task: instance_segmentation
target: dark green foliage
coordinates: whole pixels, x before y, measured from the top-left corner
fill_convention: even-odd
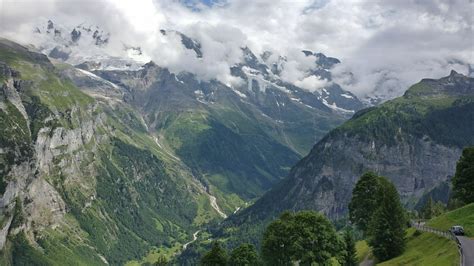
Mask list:
[[[24,234],[25,233],[20,233],[12,238],[12,265],[17,266],[15,265],[21,266],[30,265],[45,266],[53,264],[46,256],[36,249],[31,246],[28,242]]]
[[[419,230],[415,230],[415,233],[414,231],[413,236],[415,236],[416,237],[421,235],[422,233],[423,232]]]
[[[407,224],[406,215],[400,201],[399,195],[394,185],[386,179],[384,179],[382,192],[378,201],[379,207],[374,213],[369,226],[369,245],[371,246],[373,254],[381,261],[384,261],[395,257],[403,253],[405,246],[405,229]]]
[[[177,237],[182,232],[182,228],[188,228],[196,214],[196,203],[184,193],[179,191],[184,188],[175,187],[162,162],[149,151],[139,149],[118,139],[113,139],[110,152],[101,153],[97,184],[98,203],[96,208],[89,208],[83,211],[81,205],[77,206],[75,199],[80,196],[74,194],[75,191],[67,191],[65,198],[70,205],[72,213],[80,223],[82,229],[89,233],[90,239],[111,264],[122,264],[131,259],[141,259],[151,249],[152,245],[161,246],[169,246],[173,237]],[[111,220],[102,220],[97,213],[99,210],[110,215]],[[157,220],[161,222],[164,230],[158,230],[156,224]],[[139,181],[130,177],[140,177]]]
[[[226,193],[235,193],[247,200],[252,199],[260,195],[280,179],[287,175],[289,167],[298,161],[299,157],[295,152],[277,142],[262,131],[258,131],[247,134],[237,133],[219,121],[203,121],[202,126],[207,128],[199,132],[193,132],[188,127],[197,125],[180,124],[174,128],[169,138],[177,138],[182,144],[176,153],[187,165],[204,173],[211,174],[218,174],[224,176],[227,181],[225,187],[217,182],[213,184]],[[250,122],[244,119],[245,124]]]
[[[442,214],[446,211],[446,205],[441,202],[434,202],[430,197],[426,202],[424,207],[421,209],[420,214],[420,218],[426,219],[430,219],[438,216]]]
[[[272,222],[267,228],[264,234],[262,248],[262,257],[265,263],[269,265],[291,265],[292,262],[299,261],[303,265],[309,265],[312,263],[326,264],[332,256],[336,256],[339,250],[339,242],[333,226],[326,217],[313,211],[302,211],[297,213],[283,213],[280,218]]]
[[[387,102],[377,107],[360,111],[351,119],[342,126],[330,134],[345,134],[351,136],[356,136],[364,141],[375,141],[382,145],[395,145],[402,139],[409,141],[413,138],[421,139],[426,136],[438,143],[450,146],[462,147],[474,144],[474,122],[474,100],[472,94],[461,97],[458,95],[441,92],[439,95],[432,95],[429,97],[423,97],[423,95],[410,95],[410,91],[417,88],[422,87],[427,90],[433,90],[439,84],[429,84],[425,82],[420,82],[408,90],[405,96]],[[472,80],[465,77],[459,79],[457,85],[472,82]],[[452,85],[442,85],[448,90],[453,90]]]
[[[22,225],[24,221],[23,211],[22,207],[22,203],[19,197],[16,197],[15,200],[15,206],[13,212],[13,219],[10,226],[12,228],[16,228]]]
[[[232,251],[229,261],[229,265],[236,266],[249,266],[258,265],[260,264],[259,257],[256,250],[254,245],[245,243],[239,246]]]
[[[445,181],[436,186],[428,192],[423,195],[419,200],[414,207],[415,210],[420,211],[425,205],[429,198],[436,202],[440,202],[446,204],[449,202],[451,194],[450,182],[446,181]]]
[[[349,204],[349,213],[350,221],[353,223],[361,230],[365,233],[367,233],[368,227],[373,214],[380,205],[379,198],[382,185],[380,181],[380,177],[375,174],[376,173],[368,172],[363,175],[360,178],[353,189],[351,202]]]
[[[431,197],[426,201],[426,203],[425,204],[421,210],[420,215],[421,213],[421,218],[426,219],[431,219],[433,214],[433,201]]]
[[[31,158],[33,153],[33,148],[31,144],[31,139],[29,134],[28,125],[22,114],[20,112],[12,103],[7,100],[3,101],[1,94],[2,89],[0,86],[0,102],[4,104],[6,108],[0,108],[0,146],[5,151],[0,154],[0,193],[3,194],[7,184],[6,180],[4,180],[11,168],[13,164],[18,164]]]
[[[471,95],[471,98],[460,99],[453,102],[453,105],[445,109],[435,110],[427,115],[425,120],[421,121],[420,129],[417,133],[418,137],[424,133],[437,142],[451,146],[464,147],[468,145],[473,145],[474,141],[474,122],[474,100]]]
[[[354,237],[352,231],[348,230],[347,229],[344,233],[343,237],[344,241],[344,248],[342,252],[341,253],[341,265],[346,266],[354,266],[358,265],[357,254],[356,250]]]
[[[221,246],[218,242],[214,242],[210,251],[207,253],[201,258],[200,265],[205,266],[224,266],[227,264],[228,258],[226,250],[223,248]]]
[[[168,261],[164,255],[160,255],[162,256],[159,256],[157,260],[154,264],[154,266],[164,266],[168,265]]]
[[[49,127],[53,130],[60,125],[56,119],[46,119],[49,117],[54,117],[54,115],[45,105],[41,103],[39,97],[35,96],[31,96],[26,99],[24,99],[24,103],[25,109],[31,121],[30,125],[31,135],[31,140],[36,140],[39,130],[44,127]]]
[[[455,175],[452,180],[453,188],[454,198],[459,200],[467,204],[474,202],[474,146],[472,147],[468,147],[463,150],[462,155],[456,166],[456,171]]]

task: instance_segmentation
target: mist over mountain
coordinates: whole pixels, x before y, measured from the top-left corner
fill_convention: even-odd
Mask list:
[[[0,34],[25,44],[41,42],[32,32],[50,20],[56,25],[63,25],[69,29],[66,35],[79,25],[98,27],[105,33],[109,34],[107,51],[113,55],[124,55],[123,47],[140,47],[144,58],[151,60],[177,74],[182,71],[194,73],[202,80],[216,79],[226,84],[232,84],[240,81],[232,76],[228,69],[242,61],[241,47],[249,47],[255,54],[260,55],[267,51],[286,58],[286,67],[282,76],[285,81],[298,85],[311,83],[310,90],[321,88],[321,82],[306,77],[314,65],[301,54],[301,50],[314,51],[337,57],[341,62],[334,72],[334,81],[368,103],[376,103],[402,95],[405,89],[421,77],[440,78],[447,69],[453,69],[468,76],[473,63],[471,52],[472,42],[468,36],[472,36],[472,4],[463,0],[453,1],[448,4],[440,2],[410,1],[405,4],[376,1],[362,1],[349,5],[342,0],[320,1],[305,0],[294,3],[287,2],[261,1],[255,5],[245,1],[211,1],[207,4],[200,1],[142,1],[139,5],[129,1],[97,1],[84,4],[73,1],[63,1],[49,0],[36,3],[28,1],[17,2],[8,0],[1,0],[2,12]],[[164,29],[180,32],[199,42],[204,56],[197,59],[194,53],[179,45],[181,38],[172,34],[165,37],[160,31]],[[107,14],[119,14],[111,18]]]
[[[348,207],[354,186],[361,175],[369,171],[386,177],[386,182],[392,182],[391,193],[413,217],[433,201],[438,209],[459,204],[452,196],[450,183],[463,149],[474,144],[474,78],[472,1],[412,1],[394,2],[367,0],[240,1],[222,0],[144,1],[114,0],[88,1],[58,0],[26,1],[0,0],[0,265],[147,265],[168,262],[179,265],[197,265],[207,249],[232,248],[245,243],[239,251],[255,251],[248,243],[261,247],[264,228],[284,212],[309,211],[308,215],[282,217],[281,221],[311,217],[322,220],[332,233],[334,248],[342,243],[340,228],[352,228],[358,238],[363,235],[348,219]],[[331,260],[340,260],[340,254],[333,253]]]

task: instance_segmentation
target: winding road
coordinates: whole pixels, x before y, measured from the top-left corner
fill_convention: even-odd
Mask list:
[[[461,244],[463,252],[463,266],[474,266],[474,239],[470,239],[470,238],[462,236],[458,236],[457,238]]]
[[[474,239],[469,238],[464,236],[455,236],[459,242],[461,246],[462,252],[462,262],[461,266],[474,266]],[[448,231],[443,231],[429,227],[425,226],[424,222],[417,223],[414,221],[412,221],[412,226],[421,231],[431,232],[443,237],[453,240],[453,235]]]

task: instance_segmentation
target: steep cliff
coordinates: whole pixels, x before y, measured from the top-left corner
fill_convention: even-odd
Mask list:
[[[201,184],[183,163],[174,159],[168,152],[159,146],[148,132],[142,117],[128,105],[119,99],[107,94],[113,90],[103,89],[112,85],[95,77],[89,77],[87,94],[75,86],[65,73],[76,70],[67,65],[54,66],[44,55],[35,53],[15,43],[0,38],[0,174],[1,180],[0,217],[1,221],[0,246],[2,250],[1,263],[23,265],[47,263],[55,265],[76,264],[95,265],[108,264],[121,264],[132,259],[139,259],[158,247],[172,249],[188,241],[196,228],[203,223],[219,217],[219,213],[211,205],[211,199]]]
[[[397,187],[403,199],[408,206],[413,206],[422,195],[448,179],[454,174],[456,163],[464,146],[474,145],[474,80],[453,71],[449,76],[438,80],[425,79],[408,89],[404,96],[375,107],[363,110],[355,114],[353,118],[331,132],[314,146],[310,154],[293,167],[288,177],[249,208],[228,219],[221,234],[235,235],[232,228],[239,225],[240,238],[247,238],[251,241],[258,241],[259,236],[251,236],[248,232],[261,232],[261,227],[270,219],[275,217],[283,210],[293,210],[312,209],[321,211],[334,220],[345,216],[352,189],[359,176],[369,170],[374,171],[391,179]]]

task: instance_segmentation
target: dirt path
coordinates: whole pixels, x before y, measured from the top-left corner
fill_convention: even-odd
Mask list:
[[[375,261],[374,260],[369,258],[369,253],[365,258],[359,265],[360,266],[371,266],[375,265]]]

